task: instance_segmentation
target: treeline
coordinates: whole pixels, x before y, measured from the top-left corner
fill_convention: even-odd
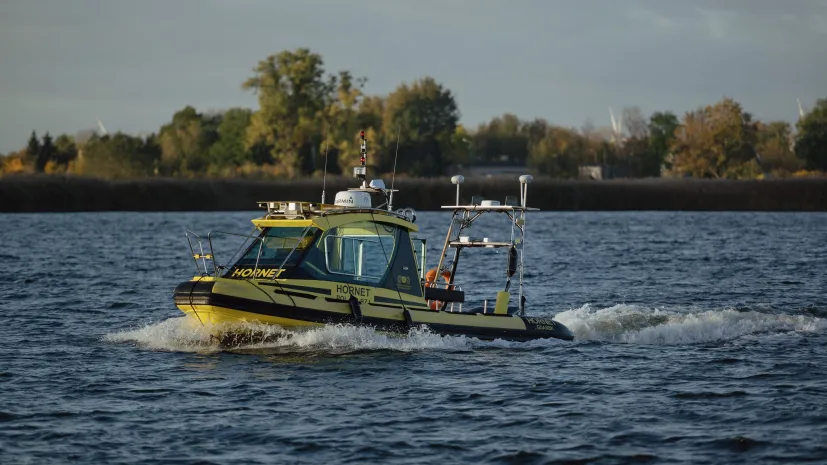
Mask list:
[[[460,113],[452,92],[430,77],[402,84],[386,96],[365,95],[365,77],[354,77],[349,71],[327,74],[320,56],[304,48],[272,55],[259,62],[242,87],[257,94],[258,109],[235,108],[208,114],[189,106],[173,114],[172,120],[151,135],[103,134],[87,131],[74,137],[31,134],[26,148],[2,158],[2,173],[67,173],[110,179],[147,177],[226,178],[292,179],[319,176],[325,166],[330,175],[347,174],[358,159],[358,131],[365,129],[369,142],[368,165],[376,175],[393,171],[397,149],[396,173],[402,177],[434,177],[471,165],[525,165],[537,174],[560,178],[581,177],[581,166],[599,166],[611,177],[637,178],[662,176],[741,179],[808,175],[827,171],[827,99],[822,99],[793,126],[784,121],[759,122],[730,97],[679,116],[669,112],[657,112],[647,117],[636,107],[626,108],[611,127],[599,128],[588,122],[580,128],[561,127],[542,119],[524,120],[508,113],[470,130],[458,124]]]

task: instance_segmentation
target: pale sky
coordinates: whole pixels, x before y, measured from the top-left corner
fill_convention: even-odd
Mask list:
[[[543,117],[553,124],[580,127],[588,117],[598,126],[609,125],[608,106],[618,114],[623,106],[639,105],[646,114],[662,109],[682,113],[726,96],[735,98],[759,119],[796,120],[798,97],[806,107],[827,96],[827,0],[292,0],[0,0],[0,153],[23,147],[31,131],[73,134],[79,130],[95,127],[98,116],[110,132],[118,130],[133,133],[157,131],[178,110],[189,104],[202,111],[239,106],[256,107],[255,97],[239,87],[259,60],[283,50],[306,46],[323,57],[328,73],[344,70],[369,78],[365,90],[372,94],[386,94],[403,82],[430,75],[454,92],[462,114],[461,123],[471,127],[509,111],[523,118]]]

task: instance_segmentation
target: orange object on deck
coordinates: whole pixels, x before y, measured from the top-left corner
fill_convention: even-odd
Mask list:
[[[425,287],[437,287],[436,277],[438,270],[437,268],[433,268],[428,270],[425,277]],[[441,301],[431,300],[429,304],[429,307],[434,310],[438,310],[443,304]],[[450,281],[451,277],[451,273],[447,270],[443,270],[441,274],[442,277],[445,281],[447,285]],[[453,288],[453,286],[445,286],[448,287]]]

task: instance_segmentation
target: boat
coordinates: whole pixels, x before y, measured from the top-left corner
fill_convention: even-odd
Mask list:
[[[523,341],[547,338],[573,340],[573,334],[566,326],[550,317],[526,316],[526,299],[523,293],[526,213],[538,210],[525,205],[531,175],[519,176],[520,196],[508,196],[503,203],[474,196],[469,204],[460,203],[463,175],[450,178],[456,186],[456,203],[441,208],[453,212],[435,267],[427,268],[426,239],[417,236],[416,212],[411,208],[393,209],[394,190],[378,178],[367,182],[367,142],[362,130],[360,163],[352,172],[361,185],[337,193],[333,204],[322,202],[298,201],[260,201],[258,205],[267,212],[252,220],[255,229],[250,235],[234,234],[242,244],[222,262],[216,257],[213,245],[218,235],[230,235],[216,230],[202,237],[189,230],[186,234],[198,274],[174,288],[174,304],[195,323],[218,328],[243,326],[247,323],[278,325],[290,332],[319,326],[342,324],[368,326],[376,330],[403,334],[423,327],[436,334],[495,340]],[[455,281],[462,253],[491,248],[504,250],[504,286],[493,295],[470,304],[466,299],[474,290]],[[471,236],[467,229],[483,215],[504,217],[510,228],[510,239],[497,241]],[[227,330],[216,330],[216,337],[227,337]]]

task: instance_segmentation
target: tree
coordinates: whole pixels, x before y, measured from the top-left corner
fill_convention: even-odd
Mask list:
[[[573,130],[554,126],[549,126],[541,139],[531,143],[529,150],[528,165],[542,174],[560,178],[573,178],[578,176],[578,168],[589,143],[586,137]]]
[[[41,146],[35,162],[35,168],[36,172],[44,172],[48,163],[54,159],[56,151],[52,138],[48,132],[43,137],[42,144]]]
[[[341,71],[335,80],[336,90],[330,97],[323,112],[324,127],[318,152],[321,156],[316,170],[323,169],[326,162],[328,172],[336,173],[347,172],[354,164],[354,160],[357,156],[359,143],[356,136],[360,130],[366,130],[371,141],[370,151],[376,153],[382,142],[374,138],[376,134],[380,134],[383,105],[383,100],[378,97],[365,97],[362,90],[366,80],[362,78],[353,78],[349,72]],[[369,157],[369,161],[374,162],[373,157]],[[324,160],[325,155],[328,159]]]
[[[27,145],[26,152],[26,156],[28,159],[33,161],[36,160],[40,153],[41,146],[40,141],[35,131],[32,131]]]
[[[66,134],[61,134],[55,141],[55,150],[56,148],[55,160],[56,164],[65,168],[77,157],[77,148],[74,139]]]
[[[755,160],[755,152],[756,130],[750,114],[743,111],[739,103],[728,97],[715,104],[686,114],[682,126],[678,131],[672,146],[674,157],[674,169],[680,174],[687,174],[694,177],[735,178],[757,174],[757,164]]]
[[[302,47],[294,52],[285,51],[261,61],[254,70],[255,75],[243,83],[242,88],[257,93],[260,109],[252,115],[251,123],[247,131],[247,147],[269,147],[273,160],[279,164],[286,176],[293,177],[299,173],[308,174],[314,169],[316,161],[314,154],[321,141],[320,116],[330,100],[330,96],[336,87],[336,79],[332,77],[325,78],[322,57]]]
[[[798,157],[804,160],[808,169],[815,170],[827,171],[827,99],[819,99],[814,107],[811,111],[798,121],[797,126],[798,132],[795,141],[795,152]]]
[[[200,114],[192,106],[188,106],[173,115],[172,121],[161,128],[158,137],[161,150],[161,156],[160,163],[162,172],[169,175],[191,175],[205,172],[209,159],[208,154],[211,144],[216,141],[219,117],[214,115],[206,117]]]
[[[119,132],[112,135],[107,135],[102,137],[94,136],[87,142],[84,148],[84,158],[78,169],[81,174],[110,179],[118,179],[148,176],[153,174],[156,163],[160,156],[160,148],[154,144],[153,138],[144,139],[131,136]]]
[[[27,168],[25,164],[26,153],[26,149],[22,149],[16,152],[11,152],[5,155],[0,155],[0,175],[13,174],[18,174],[26,172]]]
[[[784,121],[778,121],[765,124],[760,122],[756,126],[757,130],[755,150],[759,165],[764,172],[779,175],[789,174],[798,171],[804,167],[803,161],[796,157],[792,149],[790,142],[792,138],[790,124]]]
[[[487,163],[506,162],[520,164],[524,164],[528,157],[528,150],[529,140],[524,123],[514,114],[507,113],[501,116],[494,118],[489,122],[478,127],[473,140],[475,149],[476,162]],[[537,135],[535,127],[535,140],[544,137],[543,133]]]
[[[238,108],[232,108],[222,114],[215,131],[217,139],[209,148],[209,160],[210,170],[214,172],[227,168],[240,166],[246,162],[252,161],[251,153],[246,146],[246,133],[250,124],[252,112],[248,109]]]
[[[452,93],[429,76],[414,82],[412,85],[403,84],[387,97],[384,110],[383,123],[384,140],[395,141],[399,132],[400,141],[398,169],[414,176],[430,176],[442,174],[447,161],[454,159],[453,140],[460,114]],[[387,150],[386,155],[378,157],[381,171],[391,171],[393,158]]]
[[[648,127],[649,135],[649,147],[648,156],[644,161],[642,169],[645,176],[660,176],[662,166],[668,169],[672,169],[670,155],[670,147],[675,137],[675,130],[680,126],[680,122],[677,116],[670,112],[656,112],[650,116]]]

